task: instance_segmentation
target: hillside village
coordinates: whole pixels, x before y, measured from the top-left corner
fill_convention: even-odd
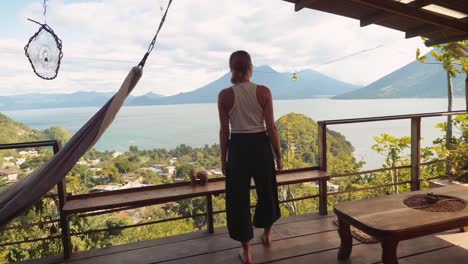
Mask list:
[[[165,163],[137,166],[130,171],[119,171],[120,177],[113,175],[112,171],[106,170],[106,165],[108,168],[108,162],[103,162],[102,158],[91,159],[87,158],[83,158],[76,164],[86,171],[90,172],[89,176],[91,180],[88,187],[89,192],[100,192],[157,185],[148,181],[148,175],[160,177],[163,183],[172,183],[186,181],[188,175],[182,175],[182,173],[176,174],[176,168],[180,164],[177,157],[170,157]],[[17,182],[20,178],[24,177],[38,166],[37,160],[46,161],[51,153],[41,153],[36,150],[23,150],[11,155],[3,157],[0,161],[0,181],[5,181],[9,183]],[[109,156],[113,159],[125,159],[135,154],[128,152],[112,152]],[[210,177],[217,177],[222,175],[220,168],[211,168],[206,170]],[[194,162],[187,164],[193,167]],[[120,180],[114,181],[115,178]]]

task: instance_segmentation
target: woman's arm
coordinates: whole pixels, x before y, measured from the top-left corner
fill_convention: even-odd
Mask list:
[[[269,137],[276,155],[277,170],[280,171],[283,169],[282,159],[281,154],[281,150],[278,131],[275,122],[274,117],[272,97],[270,90],[266,87],[262,86],[262,96],[264,99],[264,105],[263,105],[266,127]]]
[[[218,107],[220,123],[220,132],[219,139],[220,137],[221,158],[222,173],[226,176],[227,149],[229,138],[229,120],[228,111],[226,107],[226,97],[227,91],[223,90],[219,93],[218,98]]]

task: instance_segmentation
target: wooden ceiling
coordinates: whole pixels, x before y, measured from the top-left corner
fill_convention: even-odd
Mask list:
[[[425,44],[429,46],[468,39],[468,0],[283,0],[295,4],[295,10],[299,11],[304,8],[308,8],[352,18],[359,20],[362,27],[374,24],[405,32],[406,38],[410,38],[418,36],[424,37],[428,39]]]

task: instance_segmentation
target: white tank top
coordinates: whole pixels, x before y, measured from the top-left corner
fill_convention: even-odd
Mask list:
[[[235,97],[233,108],[229,112],[229,117],[231,128],[231,133],[253,133],[266,131],[265,126],[263,109],[258,102],[257,97],[257,84],[250,82],[246,82],[233,85],[232,87]]]

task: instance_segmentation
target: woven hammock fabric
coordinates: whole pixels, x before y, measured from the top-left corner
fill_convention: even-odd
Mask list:
[[[95,144],[112,122],[127,97],[137,84],[142,75],[142,68],[138,66],[134,66],[131,70],[117,93],[86,123],[65,145],[61,150],[48,161],[21,181],[9,186],[0,192],[0,227],[5,225],[32,205],[40,200],[43,195],[49,191],[63,179],[74,166],[77,161]]]

